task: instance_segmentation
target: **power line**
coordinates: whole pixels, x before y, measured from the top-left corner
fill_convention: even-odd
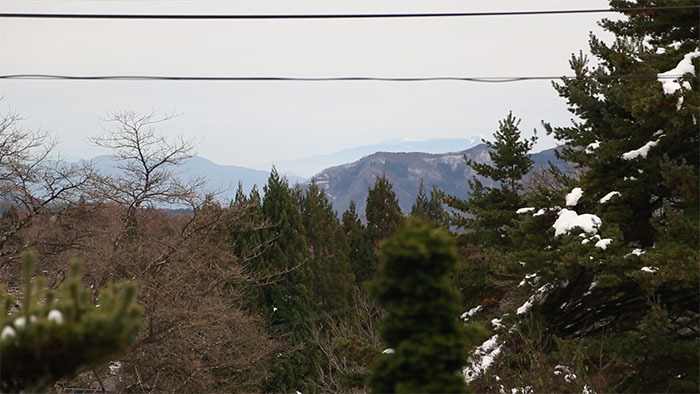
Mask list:
[[[590,13],[608,13],[612,12],[629,13],[647,11],[663,11],[693,9],[699,9],[700,5],[687,5],[683,6],[645,7],[639,7],[620,9],[592,9],[558,10],[520,11],[485,12],[461,12],[439,13],[397,13],[361,14],[198,14],[103,14],[47,13],[0,13],[0,18],[47,19],[375,19],[398,18],[430,18],[463,17],[509,16],[542,15],[579,14]]]
[[[359,76],[329,77],[292,77],[270,76],[174,76],[152,75],[66,75],[44,74],[13,74],[9,75],[0,75],[0,80],[77,80],[120,81],[223,81],[240,82],[249,81],[272,82],[339,82],[348,81],[409,82],[449,81],[464,82],[499,83],[540,80],[576,79],[599,80],[607,80],[668,79],[679,78],[683,75],[632,74],[589,76],[582,77],[578,76],[514,76],[492,77],[467,77],[447,76],[425,77],[381,77]]]

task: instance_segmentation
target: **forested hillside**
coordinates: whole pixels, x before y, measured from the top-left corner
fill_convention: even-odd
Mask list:
[[[591,59],[579,53],[569,59],[575,78],[565,78],[553,84],[575,119],[570,125],[543,124],[544,132],[556,139],[560,147],[541,156],[530,154],[538,136],[523,137],[518,115],[506,108],[483,145],[454,155],[376,154],[340,169],[325,172],[305,186],[293,185],[273,168],[262,188],[239,185],[234,198],[225,205],[207,191],[203,178],[178,178],[182,164],[194,156],[193,140],[165,138],[169,118],[127,110],[113,113],[103,132],[89,141],[113,154],[120,171],[106,174],[88,162],[69,164],[51,159],[56,146],[48,133],[27,128],[18,114],[5,113],[0,121],[0,192],[5,209],[0,217],[0,391],[9,392],[91,390],[105,392],[255,392],[278,393],[457,392],[521,393],[700,392],[700,172],[700,83],[700,7],[678,9],[630,11],[624,19],[600,21],[616,38],[610,44],[590,36]],[[614,9],[698,4],[694,1],[609,1]],[[436,178],[442,165],[450,168],[448,179]],[[338,201],[347,201],[347,208],[337,213]]]

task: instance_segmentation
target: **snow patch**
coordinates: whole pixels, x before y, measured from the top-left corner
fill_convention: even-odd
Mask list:
[[[15,336],[16,334],[15,330],[10,326],[6,326],[2,331],[0,334],[0,340],[5,340],[6,338],[10,338]]]
[[[474,380],[486,371],[492,364],[501,351],[501,345],[498,344],[498,334],[496,334],[477,347],[470,358],[470,364],[463,369],[463,373],[465,377],[465,381],[468,383]]]
[[[388,348],[384,350],[381,352],[384,354],[394,354],[395,352],[396,351],[392,348]]]
[[[524,208],[519,208],[516,212],[516,214],[521,214],[535,211],[535,208],[533,207],[522,207]]]
[[[597,242],[596,241],[595,247],[600,248],[604,250],[606,250],[607,246],[613,241],[611,238],[604,238],[606,239],[602,239]]]
[[[646,266],[641,268],[641,271],[651,273],[656,273],[659,269],[656,267],[650,266]]]
[[[483,309],[484,308],[480,305],[477,306],[473,308],[468,311],[464,312],[460,317],[463,321],[466,321],[471,317]]]
[[[501,322],[503,320],[495,318],[491,320],[491,324],[493,325],[494,329],[499,329],[505,327]]]
[[[682,86],[679,80],[682,76],[689,73],[689,74],[696,75],[692,61],[696,57],[700,57],[700,50],[696,50],[685,55],[682,60],[678,63],[676,67],[672,69],[657,75],[659,82],[661,82],[663,90],[665,94],[673,94],[683,87],[690,88],[690,84],[686,81]]]
[[[657,145],[659,143],[659,139],[647,142],[645,145],[638,149],[623,153],[621,157],[625,160],[631,160],[635,159],[639,157],[646,158],[650,149]],[[629,179],[635,179],[637,178],[631,177]]]
[[[527,313],[531,309],[534,304],[542,299],[546,292],[550,290],[553,286],[549,283],[540,287],[524,304],[517,309],[516,314],[521,315]]]
[[[580,187],[576,187],[569,193],[565,196],[567,206],[576,206],[579,200],[582,196],[583,195],[583,191]]]
[[[617,191],[613,191],[607,194],[599,200],[599,203],[604,204],[614,197],[617,196],[621,196],[621,193]]]
[[[47,317],[50,322],[53,322],[57,324],[63,324],[64,321],[62,313],[58,310],[54,309],[49,312]]]
[[[600,141],[596,141],[592,143],[587,145],[585,151],[585,153],[589,154],[593,154],[595,150],[597,150],[598,149],[600,145]]]
[[[541,209],[540,209],[535,213],[531,216],[536,217],[538,216],[545,215],[543,214],[547,211],[543,208]]]
[[[579,215],[574,211],[565,208],[559,211],[557,219],[552,226],[555,230],[555,236],[569,233],[573,229],[578,227],[587,233],[594,234],[597,232],[602,223],[601,219],[597,216],[592,214],[583,214]]]

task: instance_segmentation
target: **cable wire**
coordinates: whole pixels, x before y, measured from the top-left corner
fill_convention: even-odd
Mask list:
[[[666,11],[692,9],[700,9],[700,5],[686,5],[682,6],[646,7],[637,7],[621,9],[592,9],[558,10],[512,11],[486,12],[459,12],[437,13],[396,13],[360,14],[198,14],[87,14],[65,13],[10,13],[6,12],[0,13],[0,18],[45,19],[375,19],[398,18],[429,18],[507,16],[544,15],[601,13],[617,12],[622,13],[628,13],[650,11]]]
[[[349,81],[407,82],[453,81],[460,82],[499,83],[540,80],[581,79],[596,80],[610,80],[619,79],[623,80],[650,79],[674,79],[682,77],[681,75],[636,74],[618,75],[584,76],[515,76],[493,77],[465,77],[447,76],[425,77],[381,77],[359,76],[331,77],[292,77],[270,76],[174,76],[152,75],[67,75],[45,74],[13,74],[9,75],[0,75],[0,80],[81,80],[134,81],[225,81],[238,82],[249,81],[272,82],[338,82]]]

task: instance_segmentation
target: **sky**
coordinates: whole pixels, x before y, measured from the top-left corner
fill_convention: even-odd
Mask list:
[[[0,19],[0,75],[34,73],[80,75],[130,74],[220,76],[278,76],[301,77],[362,76],[401,77],[457,76],[474,77],[570,74],[568,63],[572,53],[586,52],[589,32],[608,38],[595,23],[602,18],[616,15],[598,14],[358,20],[96,20]],[[159,127],[166,136],[181,135],[197,139],[197,154],[218,163],[268,169],[270,163],[321,154],[394,139],[465,138],[479,134],[490,136],[510,110],[522,120],[521,129],[526,137],[536,129],[540,138],[535,151],[555,146],[555,141],[543,132],[541,121],[567,126],[572,116],[548,80],[493,84],[466,82],[208,82],[136,81],[54,81],[0,80],[0,114],[12,110],[24,116],[23,127],[45,129],[60,138],[59,150],[67,159],[90,158],[107,152],[88,143],[86,138],[102,134],[106,114],[129,108],[139,112],[178,113],[177,117]],[[463,12],[609,8],[604,0],[435,0],[271,1],[145,0],[62,1],[0,0],[2,12],[167,13],[233,14]]]

